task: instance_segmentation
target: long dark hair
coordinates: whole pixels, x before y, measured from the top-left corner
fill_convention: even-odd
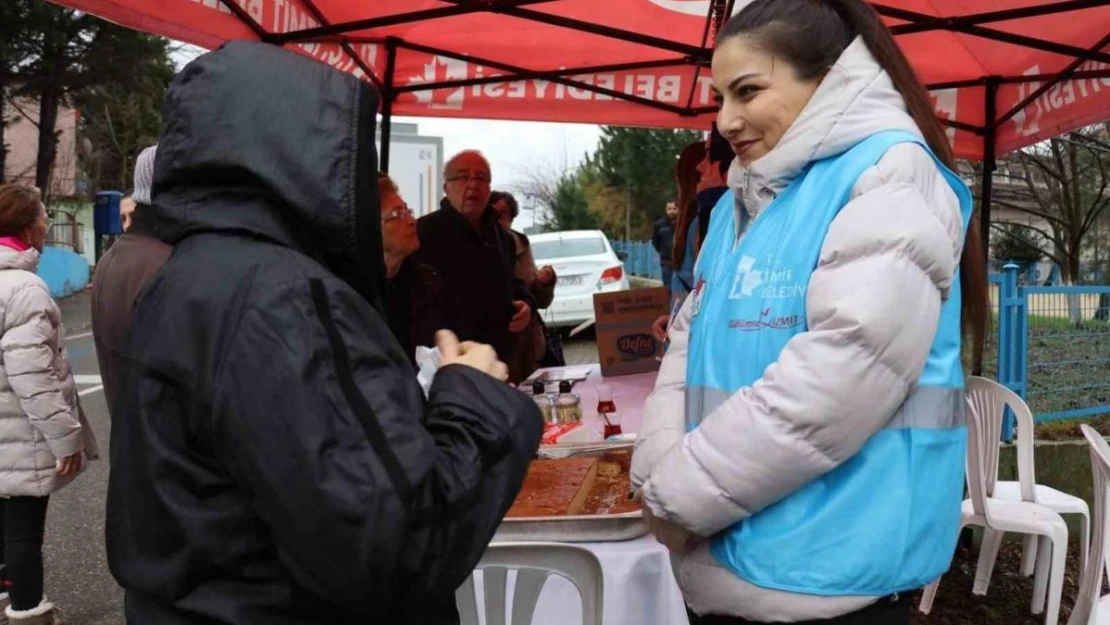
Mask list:
[[[705,141],[688,144],[681,152],[676,165],[676,180],[678,187],[678,205],[679,213],[676,220],[672,254],[672,266],[676,269],[681,268],[684,259],[689,225],[698,212],[697,199],[697,187],[700,177],[697,167],[706,156]]]
[[[728,21],[717,35],[716,46],[741,34],[750,39],[754,45],[785,60],[800,80],[815,80],[825,75],[857,36],[861,37],[881,67],[886,71],[931,150],[949,169],[956,170],[956,160],[946,135],[935,115],[929,96],[891,34],[873,8],[862,0],[756,0]],[[967,230],[960,266],[963,332],[972,342],[974,362],[981,362],[988,317],[988,303],[985,256],[977,222],[972,220]]]

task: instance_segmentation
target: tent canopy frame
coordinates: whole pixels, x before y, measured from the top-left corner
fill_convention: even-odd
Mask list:
[[[235,0],[219,0],[263,41],[277,45],[320,42],[339,43],[382,94],[381,169],[389,171],[393,103],[399,94],[513,81],[524,79],[541,79],[690,118],[715,111],[714,107],[692,107],[695,80],[685,106],[664,103],[579,81],[574,76],[594,73],[693,65],[698,73],[709,63],[713,50],[705,44],[725,16],[731,15],[735,0],[711,0],[701,47],[600,24],[549,14],[529,7],[559,0],[439,0],[444,6],[342,23],[331,24],[311,0],[301,0],[320,26],[282,33],[269,32],[255,21]],[[1110,42],[1110,34],[1089,49],[991,28],[994,23],[1079,11],[1104,5],[1106,0],[1062,0],[1029,6],[941,18],[875,2],[871,3],[880,15],[904,22],[890,27],[895,37],[935,31],[948,31],[1073,58],[1067,66],[1057,73],[1013,76],[984,75],[979,78],[926,85],[930,90],[985,87],[985,124],[981,126],[942,118],[947,126],[970,132],[982,138],[983,148],[980,213],[984,250],[988,247],[994,172],[998,155],[996,141],[999,127],[1064,80],[1110,78],[1110,69],[1080,70],[1085,63],[1092,61],[1110,64],[1110,52],[1102,51]],[[475,13],[491,13],[555,26],[644,46],[679,56],[667,56],[657,60],[583,67],[537,70],[411,42],[398,37],[373,38],[348,34],[382,27],[440,19]],[[394,86],[397,51],[404,49],[482,64],[505,73],[501,75]],[[384,76],[380,78],[350,46],[359,43],[383,43],[387,54]],[[1039,84],[1018,104],[999,115],[996,95],[1001,84]]]

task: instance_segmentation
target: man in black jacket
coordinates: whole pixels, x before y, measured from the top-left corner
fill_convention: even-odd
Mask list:
[[[669,289],[673,271],[672,256],[672,249],[674,244],[675,228],[678,211],[677,204],[673,201],[667,203],[665,217],[658,219],[654,225],[652,243],[660,258],[660,262],[663,285]]]
[[[106,535],[110,570],[126,591],[125,610],[129,625],[278,625],[458,622],[453,593],[470,573],[518,491],[541,434],[541,417],[529,398],[499,381],[507,373],[488,347],[461,346],[446,332],[441,343],[444,362],[425,401],[408,359],[390,332],[381,307],[383,256],[375,175],[374,124],[378,95],[368,84],[274,45],[236,42],[195,60],[176,77],[167,95],[150,216],[161,239],[175,246],[172,255],[139,297],[124,354],[113,424]]]
[[[444,198],[440,210],[419,219],[417,223],[420,248],[412,257],[414,261],[431,265],[440,277],[445,287],[441,301],[447,312],[440,311],[439,317],[462,340],[490,344],[502,358],[511,352],[511,335],[527,329],[535,305],[526,285],[513,272],[514,244],[508,234],[498,225],[498,213],[489,205],[491,176],[489,162],[477,151],[464,151],[449,160],[445,168]],[[431,307],[424,307],[428,315],[437,312]],[[418,345],[429,337],[415,337]]]

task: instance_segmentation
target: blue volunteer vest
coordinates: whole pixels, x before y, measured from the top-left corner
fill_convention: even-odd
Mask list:
[[[714,536],[710,550],[718,562],[741,578],[760,587],[821,596],[863,595],[878,596],[922,587],[947,570],[957,541],[964,476],[966,433],[960,347],[960,295],[958,274],[941,312],[936,336],[919,384],[884,429],[875,434],[854,457],[790,495]],[[692,430],[728,396],[758,380],[792,337],[807,330],[805,294],[829,226],[844,205],[860,175],[875,164],[892,145],[910,141],[928,149],[920,138],[900,130],[874,134],[843,154],[814,162],[754,220],[738,245],[734,242],[747,223],[738,224],[732,191],[721,197],[697,265],[687,370],[687,427]],[[961,180],[937,160],[938,167],[958,197],[965,229],[972,213],[971,195]]]

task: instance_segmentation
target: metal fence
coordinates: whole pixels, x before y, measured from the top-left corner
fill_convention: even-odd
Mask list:
[[[1060,267],[1056,263],[1045,261],[1011,261],[992,259],[990,263],[990,271],[1001,274],[1006,266],[1015,265],[1018,269],[1018,280],[1020,285],[1037,286],[1059,286],[1062,282]],[[1079,284],[1101,285],[1106,283],[1109,266],[1104,262],[1088,262],[1080,265],[1078,279]]]
[[[649,241],[611,241],[614,250],[619,255],[623,255],[625,271],[630,275],[654,279],[661,279],[660,257]]]
[[[1020,282],[1022,270],[1016,265],[1007,265],[1002,273],[992,276],[998,307],[997,377],[999,381],[1025,398],[1040,422],[1110,413],[1110,286],[1100,285],[1072,286],[1022,286]]]
[[[53,211],[47,233],[46,244],[57,247],[67,247],[79,254],[83,252],[82,246],[81,225],[74,214],[61,211]]]

